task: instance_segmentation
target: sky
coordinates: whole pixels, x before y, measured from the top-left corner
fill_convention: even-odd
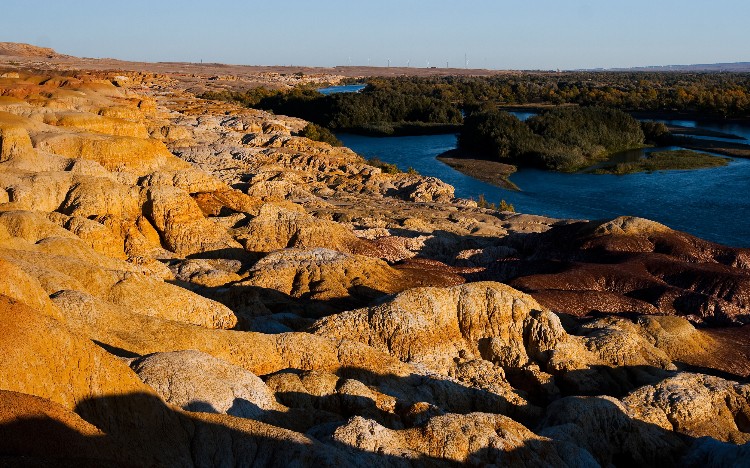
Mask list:
[[[319,66],[354,65],[388,66],[439,66],[464,67],[466,57],[470,68],[513,69],[575,69],[750,61],[750,0],[442,0],[316,1],[129,0],[118,2],[95,0],[4,0],[0,17],[0,41],[21,42],[55,48],[58,52],[77,56],[142,61],[220,62],[233,64]]]

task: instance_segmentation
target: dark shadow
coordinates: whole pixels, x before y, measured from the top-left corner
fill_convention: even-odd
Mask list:
[[[85,435],[64,423],[47,417],[29,416],[4,424],[0,424],[0,467],[79,467],[92,468],[104,466],[121,467],[134,466],[113,456],[113,439],[106,435],[97,436]]]
[[[97,345],[112,355],[117,356],[123,358],[136,358],[140,357],[140,355],[131,351],[121,348],[113,346],[112,345],[95,340],[91,340]]]
[[[170,280],[166,282],[220,303],[235,312],[239,320],[237,329],[245,331],[253,331],[253,323],[256,319],[278,314],[294,314],[301,318],[295,323],[286,323],[294,331],[306,329],[312,321],[330,315],[367,306],[380,299],[389,295],[389,293],[364,285],[353,284],[347,288],[348,296],[325,299],[316,299],[315,283],[310,283],[311,291],[297,297],[272,289],[259,286],[248,285],[242,281],[229,283],[219,286],[211,287],[178,280]],[[418,285],[405,282],[404,289]]]
[[[613,402],[604,398],[580,397],[569,397],[557,401],[549,406],[542,421],[534,428],[536,433],[550,438],[560,443],[566,443],[586,451],[602,466],[627,467],[657,467],[680,466],[680,461],[688,451],[695,438],[667,430],[657,425],[632,418]]]
[[[461,421],[411,433],[410,437],[428,437],[430,444],[411,446],[412,454],[399,456],[367,451],[333,440],[333,433],[353,416],[361,416],[395,430],[429,425],[431,417],[444,413],[468,414],[474,412],[505,413],[547,439],[523,434],[525,430],[513,421],[501,418],[480,433],[509,441],[504,443],[490,443],[470,454],[466,462],[471,465],[524,466],[590,466],[594,461],[603,466],[676,466],[689,451],[694,439],[630,417],[611,401],[601,398],[569,397],[554,401],[542,412],[538,409],[532,418],[528,408],[514,408],[496,394],[432,376],[379,374],[356,367],[340,368],[336,374],[341,378],[352,378],[398,400],[393,413],[379,409],[372,398],[359,395],[312,396],[306,393],[284,392],[276,393],[280,401],[294,407],[289,412],[265,411],[252,421],[215,414],[216,410],[207,402],[191,408],[205,413],[188,413],[173,409],[151,394],[134,394],[92,398],[80,402],[74,411],[104,432],[104,436],[88,437],[50,418],[31,417],[0,426],[0,461],[29,466],[181,466],[193,464],[199,466],[285,466],[291,463],[306,466],[461,466],[457,462],[418,453],[439,449],[440,444],[456,444],[454,448],[460,450],[473,434]],[[425,413],[423,419],[414,414],[412,403],[428,402],[439,411]],[[651,369],[625,368],[627,375],[648,374],[654,376]],[[740,415],[740,429],[745,430],[750,424]],[[235,401],[230,412],[243,406],[244,401]],[[297,433],[288,432],[278,427],[285,427]],[[307,433],[308,439],[302,440],[302,432]]]
[[[584,369],[570,371],[556,375],[556,382],[560,389],[562,395],[570,396],[570,395],[593,396],[604,395],[621,398],[637,388],[647,385],[653,385],[675,375],[678,371],[669,371],[653,366],[644,365],[628,366],[618,366],[594,365]]]
[[[7,462],[12,466],[185,466],[192,464],[199,466],[286,466],[290,464],[315,467],[341,466],[461,466],[449,460],[415,454],[407,458],[363,450],[332,440],[333,431],[346,422],[345,418],[317,419],[314,432],[319,438],[301,442],[300,435],[255,422],[213,414],[193,414],[174,410],[155,397],[143,393],[87,399],[78,405],[75,411],[90,423],[102,429],[106,435],[93,437],[83,435],[63,424],[47,418],[30,418],[0,426],[0,462]],[[304,412],[292,410],[289,415],[267,414],[258,419],[276,422],[300,418]],[[207,404],[206,409],[213,413],[214,409]]]
[[[250,252],[242,248],[236,247],[238,248],[227,248],[208,251],[187,255],[185,258],[190,259],[220,259],[239,260],[246,264],[250,264],[254,263],[262,257],[257,254],[258,253]]]
[[[202,401],[191,401],[187,406],[186,410],[188,411],[206,413],[213,413],[218,414],[219,412],[213,406],[213,405],[208,402]],[[228,414],[234,414],[233,412]]]

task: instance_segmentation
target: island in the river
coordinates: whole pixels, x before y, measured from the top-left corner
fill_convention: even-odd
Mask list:
[[[436,156],[440,161],[465,174],[488,183],[502,187],[511,190],[519,190],[521,189],[508,178],[517,171],[517,167],[513,165],[487,159],[477,158],[459,149],[453,149]]]
[[[495,109],[472,114],[466,118],[458,139],[458,149],[439,156],[440,160],[468,175],[505,188],[518,188],[507,179],[519,167],[532,167],[563,172],[583,172],[595,174],[628,174],[661,170],[684,170],[717,167],[727,165],[728,159],[700,151],[688,150],[683,147],[734,146],[738,151],[750,151],[750,146],[732,142],[705,140],[693,137],[709,136],[729,139],[735,135],[693,129],[671,128],[681,134],[673,134],[665,124],[651,121],[639,122],[627,113],[614,109],[592,107],[586,108],[566,106],[547,108],[523,121],[506,111]],[[683,148],[657,151],[644,151],[649,144],[671,149],[682,143]],[[636,159],[622,161],[618,156],[635,153]]]

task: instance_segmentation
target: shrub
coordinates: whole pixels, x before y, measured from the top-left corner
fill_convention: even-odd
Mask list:
[[[484,194],[480,194],[477,201],[477,205],[479,208],[494,209],[495,205],[491,203],[488,202],[485,197]]]
[[[515,209],[513,205],[508,203],[507,203],[503,198],[498,206],[498,210],[501,211],[515,212]]]
[[[313,140],[327,143],[333,146],[343,146],[343,143],[339,140],[336,137],[330,130],[313,123],[308,123],[298,135]]]
[[[380,168],[383,173],[395,174],[403,172],[394,164],[387,163],[383,161],[376,157],[373,157],[367,161],[369,165]]]
[[[641,125],[646,141],[653,143],[662,143],[667,141],[671,135],[668,128],[664,123],[651,121],[642,121]]]
[[[492,203],[487,201],[484,194],[479,194],[477,201],[477,205],[479,208],[492,209],[490,210],[504,211],[515,212],[515,209],[513,205],[508,203],[503,199],[501,200],[499,204]]]

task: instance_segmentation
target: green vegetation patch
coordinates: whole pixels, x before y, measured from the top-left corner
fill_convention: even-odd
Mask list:
[[[669,150],[667,151],[653,152],[646,158],[640,161],[624,163],[620,163],[610,167],[598,168],[594,173],[601,174],[615,174],[620,175],[643,172],[650,172],[662,170],[685,170],[718,167],[728,165],[729,158],[720,157],[704,153],[688,150]]]
[[[456,130],[463,120],[458,103],[427,93],[411,93],[406,89],[389,87],[381,88],[369,86],[359,93],[339,93],[324,95],[312,88],[303,86],[284,91],[255,88],[242,92],[227,91],[206,93],[200,96],[207,99],[224,100],[247,106],[271,111],[275,113],[302,118],[333,131],[343,131],[376,135],[417,134],[444,133]]]
[[[603,160],[612,153],[642,146],[645,138],[639,122],[626,113],[616,109],[593,107],[585,108],[571,107],[552,109],[523,122],[507,112],[492,110],[474,113],[467,117],[458,139],[459,148],[481,154],[491,159],[513,164],[566,172],[573,172]]]
[[[327,143],[333,146],[343,146],[343,144],[330,130],[313,123],[308,123],[298,135],[313,140]]]
[[[503,199],[501,199],[499,204],[492,203],[487,201],[484,194],[480,194],[477,201],[477,207],[482,208],[489,209],[498,211],[515,212],[514,205],[507,202]]]
[[[383,161],[376,157],[367,160],[368,164],[375,167],[380,168],[383,173],[390,174],[397,174],[403,172],[395,164],[391,164]]]

